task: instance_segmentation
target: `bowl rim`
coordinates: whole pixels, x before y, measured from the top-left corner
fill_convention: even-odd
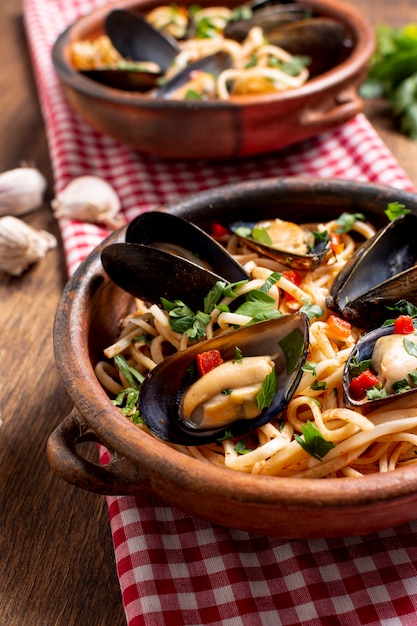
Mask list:
[[[53,335],[55,359],[65,386],[76,407],[106,446],[141,467],[152,480],[171,481],[208,497],[220,494],[232,501],[241,501],[279,506],[283,504],[289,508],[301,505],[315,510],[320,509],[369,505],[411,497],[417,491],[417,465],[412,465],[399,468],[394,471],[354,478],[301,479],[297,481],[282,477],[248,474],[226,469],[189,457],[142,431],[121,415],[97,381],[88,353],[88,331],[83,326],[89,301],[97,288],[109,281],[101,265],[100,252],[108,244],[124,237],[125,225],[98,245],[80,265],[65,287],[56,312]],[[318,192],[327,190],[339,197],[346,194],[346,185],[354,198],[380,196],[384,198],[393,196],[417,213],[417,195],[413,192],[396,189],[379,184],[340,179],[320,179],[312,177],[283,177],[236,183],[193,194],[179,201],[167,204],[164,209],[170,211],[183,211],[188,207],[203,203],[208,205],[222,194],[238,193],[242,198],[255,184],[260,193],[301,191],[307,183],[314,186]],[[80,380],[90,383],[81,392],[76,382]],[[107,428],[110,422],[111,434]],[[77,350],[69,349],[75,345]]]
[[[356,36],[357,44],[348,58],[336,67],[308,81],[302,86],[276,93],[240,97],[225,101],[214,100],[208,101],[173,100],[161,98],[151,98],[145,94],[120,90],[101,84],[83,75],[68,63],[65,57],[65,51],[74,29],[86,24],[90,19],[102,20],[110,10],[120,8],[133,8],[145,4],[156,5],[152,0],[118,0],[97,8],[73,21],[63,32],[59,34],[52,47],[52,62],[56,72],[64,84],[86,96],[97,98],[113,104],[122,102],[129,106],[154,109],[177,109],[208,110],[238,109],[251,106],[262,107],[281,102],[289,102],[293,100],[318,96],[324,89],[328,90],[363,72],[367,65],[375,49],[375,36],[373,28],[367,18],[354,7],[338,0],[300,0],[301,3],[337,16],[349,26]],[[225,4],[238,4],[230,0],[226,0]],[[203,4],[211,5],[204,0]]]

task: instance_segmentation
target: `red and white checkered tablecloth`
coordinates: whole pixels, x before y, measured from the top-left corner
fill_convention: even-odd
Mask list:
[[[189,516],[148,496],[108,497],[109,515],[126,618],[129,626],[172,626],[209,624],[213,626],[271,626],[305,624],[312,626],[356,625],[415,626],[417,622],[417,522],[363,537],[290,541],[216,527],[209,523]],[[308,175],[345,178],[382,183],[400,189],[414,189],[412,184],[364,116],[360,115],[336,131],[321,136],[275,155],[222,164],[206,162],[169,161],[136,153],[95,132],[66,103],[51,63],[50,52],[55,37],[75,18],[101,4],[105,0],[23,0],[25,23],[48,139],[56,190],[60,191],[74,177],[84,174],[99,175],[112,184],[121,198],[125,219],[129,220],[139,213],[187,194],[224,184],[263,177]],[[60,224],[69,275],[108,232],[97,225],[61,220]]]

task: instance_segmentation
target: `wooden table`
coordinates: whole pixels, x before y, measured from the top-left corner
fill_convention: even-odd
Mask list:
[[[0,411],[3,421],[0,434],[0,624],[11,626],[119,626],[126,624],[116,572],[105,498],[77,489],[59,479],[50,469],[45,456],[45,444],[49,434],[69,411],[71,405],[55,368],[52,345],[52,326],[55,309],[66,279],[65,265],[61,245],[20,278],[12,278],[0,273]],[[44,207],[27,217],[26,221],[37,228],[43,228],[60,237],[49,206],[52,193],[52,179],[47,145],[23,30],[20,3],[15,0],[2,0],[0,12],[0,56],[2,60],[0,74],[1,113],[0,118],[0,172],[16,167],[23,161],[32,162],[48,177],[49,187]],[[417,187],[417,145],[396,132],[386,104],[381,101],[366,104],[366,114]],[[378,0],[377,15],[374,0],[349,0],[367,15],[373,24],[385,22],[398,26],[417,19],[416,0]]]

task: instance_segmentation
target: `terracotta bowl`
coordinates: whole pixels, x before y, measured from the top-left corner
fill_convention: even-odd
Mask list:
[[[70,42],[92,38],[103,32],[104,16],[114,7],[134,8],[146,10],[158,4],[153,0],[121,0],[114,4],[105,6],[81,18],[72,25],[57,39],[52,52],[53,63],[69,103],[95,128],[119,142],[142,152],[166,157],[219,159],[241,157],[275,151],[343,124],[362,110],[362,102],[357,93],[358,87],[365,77],[369,61],[374,49],[374,32],[367,20],[354,8],[337,0],[302,0],[302,4],[325,16],[334,17],[345,25],[353,42],[352,50],[348,57],[336,67],[309,81],[303,87],[272,95],[242,97],[237,101],[216,102],[178,101],[150,98],[146,95],[118,90],[99,84],[76,71],[70,62],[69,49]],[[240,3],[235,0],[226,0],[223,4],[230,7]],[[201,5],[213,5],[207,0],[202,0]]]
[[[93,369],[104,348],[115,340],[119,320],[128,310],[132,298],[112,283],[105,274],[100,261],[101,248],[112,242],[123,240],[125,232],[123,227],[93,251],[68,282],[57,310],[54,332],[56,362],[67,390],[74,403],[74,409],[48,439],[47,451],[50,465],[62,478],[84,489],[103,494],[149,493],[189,513],[227,527],[289,538],[329,537],[364,534],[415,519],[417,508],[417,464],[390,472],[361,478],[316,479],[292,479],[252,475],[219,468],[186,456],[140,430],[120,414],[97,381]],[[273,216],[296,221],[326,220],[337,217],[342,211],[363,212],[379,227],[387,222],[383,212],[389,202],[398,201],[417,213],[417,195],[381,186],[337,180],[282,178],[226,186],[191,196],[166,207],[169,212],[188,218],[204,227],[213,221],[227,220],[238,215],[243,219],[250,216],[255,205],[260,216]],[[87,440],[99,441],[110,451],[112,459],[107,465],[100,465],[84,458],[82,442]]]

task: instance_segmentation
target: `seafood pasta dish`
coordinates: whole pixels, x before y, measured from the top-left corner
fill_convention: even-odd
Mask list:
[[[110,246],[118,264],[116,273],[103,255],[103,264],[110,277],[132,294],[132,312],[120,321],[119,338],[104,350],[103,359],[96,364],[96,377],[125,417],[145,431],[204,463],[253,474],[299,478],[354,477],[393,470],[400,466],[417,462],[417,364],[415,254],[405,239],[415,235],[417,218],[401,205],[393,203],[386,209],[387,227],[378,231],[360,214],[344,213],[330,222],[304,225],[274,219],[254,223],[212,224],[210,236],[241,269],[241,278],[233,281],[210,271],[199,256],[199,250],[185,250],[182,243],[160,242],[149,245],[134,241]],[[171,286],[172,292],[157,297],[140,290],[142,266],[132,267],[132,289],[128,285],[129,261],[120,267],[121,258],[134,250],[137,264],[142,253],[149,269],[166,255],[172,268],[177,263],[193,272],[197,270],[213,280],[190,302],[186,302],[181,280]],[[371,259],[379,245],[386,251],[386,268],[378,272]],[[151,217],[162,222],[175,217],[157,211]],[[363,293],[359,290],[366,278],[368,282]],[[147,214],[136,218],[139,224]]]
[[[184,100],[225,100],[241,96],[274,93],[299,87],[312,77],[330,69],[348,55],[352,44],[344,26],[336,20],[315,15],[308,9],[296,3],[286,5],[262,1],[233,8],[222,6],[211,7],[163,5],[141,14],[118,9],[110,12],[105,21],[105,33],[92,40],[73,42],[70,47],[70,57],[75,68],[95,80],[119,88],[143,92],[150,96]]]

